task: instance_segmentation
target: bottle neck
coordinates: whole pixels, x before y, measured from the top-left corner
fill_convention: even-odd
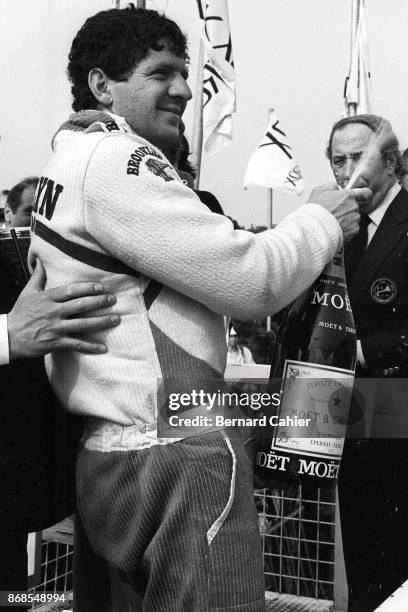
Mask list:
[[[342,245],[339,250],[334,254],[333,260],[326,265],[323,271],[323,274],[332,276],[336,276],[341,277],[345,279],[344,251],[344,247]]]

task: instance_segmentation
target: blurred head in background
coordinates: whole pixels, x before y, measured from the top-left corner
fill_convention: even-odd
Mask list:
[[[4,227],[5,224],[4,211],[7,200],[8,194],[9,194],[9,190],[5,189],[1,191],[0,192],[0,227]]]
[[[4,212],[6,227],[25,227],[30,226],[31,220],[31,214],[33,209],[35,193],[39,179],[36,177],[28,177],[21,181],[11,189],[8,195]]]
[[[400,181],[402,187],[408,190],[408,149],[407,149],[402,153],[401,160]]]

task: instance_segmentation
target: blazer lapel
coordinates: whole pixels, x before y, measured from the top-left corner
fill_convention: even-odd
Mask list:
[[[402,189],[397,195],[387,210],[362,258],[349,288],[349,295],[352,303],[356,304],[362,296],[378,270],[388,255],[395,247],[401,239],[407,235],[408,217],[408,193]]]

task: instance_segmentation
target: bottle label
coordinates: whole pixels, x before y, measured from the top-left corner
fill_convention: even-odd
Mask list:
[[[324,458],[341,458],[346,430],[354,377],[354,371],[350,370],[288,359],[285,362],[282,380],[281,399],[279,410],[279,423],[286,423],[275,428],[272,440],[272,449]],[[297,425],[299,421],[306,424],[302,426]]]

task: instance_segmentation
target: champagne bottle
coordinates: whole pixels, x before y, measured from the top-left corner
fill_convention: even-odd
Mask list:
[[[255,461],[255,478],[258,485],[281,488],[286,481],[328,487],[335,486],[345,437],[356,359],[356,333],[346,285],[342,248],[309,289],[292,304],[277,336],[272,359],[271,378],[280,384],[280,404],[278,414],[268,419],[271,427],[263,430]]]

